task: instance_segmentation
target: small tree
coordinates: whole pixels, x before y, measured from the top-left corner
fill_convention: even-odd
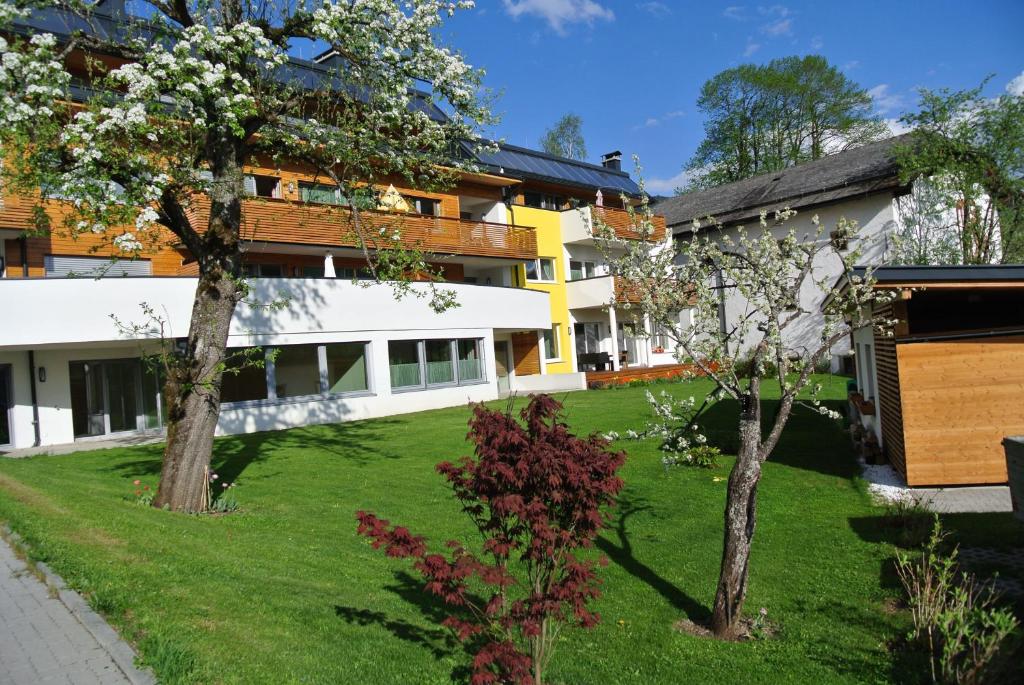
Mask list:
[[[624,453],[608,451],[606,439],[595,436],[580,440],[559,420],[560,404],[548,395],[534,396],[520,414],[522,424],[511,414],[489,410],[481,404],[474,407],[469,436],[475,447],[475,457],[438,464],[437,469],[449,482],[464,511],[484,538],[482,553],[477,555],[455,540],[448,543],[450,558],[427,551],[426,539],[367,512],[358,512],[358,533],[371,539],[375,548],[383,547],[389,556],[412,559],[426,582],[425,591],[441,598],[452,610],[443,623],[475,652],[472,683],[541,684],[562,624],[592,627],[600,618],[587,605],[599,595],[594,561],[578,558],[579,550],[589,548],[607,521],[606,508],[612,506],[623,484],[617,473],[624,461]]]
[[[606,249],[616,239],[610,228],[599,223],[593,229],[607,251],[614,272],[632,283],[640,296],[636,308],[675,343],[677,358],[693,363],[698,373],[714,381],[713,399],[730,397],[739,403],[738,454],[728,480],[723,551],[711,627],[716,636],[729,639],[739,634],[750,566],[750,553],[757,520],[757,494],[762,465],[773,452],[799,398],[824,415],[835,415],[819,403],[811,375],[835,345],[857,328],[885,323],[874,318],[871,305],[875,298],[870,271],[860,276],[853,270],[859,253],[856,224],[842,220],[831,236],[814,216],[812,229],[801,235],[787,222],[796,212],[784,211],[771,219],[763,214],[757,227],[749,231],[741,227],[729,233],[712,221],[694,223],[691,239],[678,243],[678,255],[643,241],[618,241],[617,250]],[[787,332],[802,326],[810,312],[803,309],[809,292],[830,295],[824,308],[826,323],[813,347],[797,349],[787,344]],[[778,383],[781,394],[778,410],[766,425],[762,415],[761,390],[768,378]],[[725,321],[719,316],[722,299],[727,292],[743,297],[744,314],[734,321]],[[829,261],[847,276],[846,288],[836,291],[823,268]],[[642,232],[653,231],[646,200],[638,211],[631,210]],[[680,326],[679,312],[690,308],[692,324]]]
[[[6,154],[2,171],[5,190],[32,199],[38,231],[94,236],[125,258],[136,256],[148,245],[175,243],[185,247],[198,264],[198,281],[184,349],[169,370],[165,390],[168,407],[167,442],[156,505],[189,512],[203,509],[203,493],[220,407],[220,392],[230,321],[249,291],[241,278],[246,166],[289,162],[313,171],[351,201],[351,211],[338,211],[338,239],[354,239],[366,255],[402,245],[400,223],[375,232],[362,225],[357,198],[376,182],[400,176],[416,187],[442,186],[453,179],[452,168],[473,166],[458,150],[490,117],[480,97],[480,72],[436,39],[444,17],[473,2],[438,0],[384,0],[301,2],[286,0],[147,0],[135,4],[138,16],[126,14],[123,2],[17,0],[0,4],[0,26],[43,9],[75,28],[65,44],[49,33],[0,39],[0,144]],[[376,260],[375,276],[399,280],[425,267],[421,259],[399,257]],[[296,65],[288,56],[296,44],[321,45],[333,52],[313,70]],[[74,104],[73,80],[88,75],[91,95]],[[63,223],[52,226],[47,211],[54,197],[62,198]],[[117,16],[98,16],[112,6]]]
[[[547,130],[541,141],[542,148],[550,154],[563,156],[571,159],[584,160],[588,154],[582,132],[583,119],[578,115],[569,113],[559,119],[554,126]]]
[[[965,264],[1018,263],[1024,260],[1024,96],[1007,94],[988,99],[980,96],[984,83],[978,88],[960,91],[941,90],[937,91],[922,90],[919,111],[903,116],[901,122],[914,129],[908,142],[896,150],[903,179],[934,178],[935,192],[941,192],[941,203],[950,209],[959,243],[960,260]]]

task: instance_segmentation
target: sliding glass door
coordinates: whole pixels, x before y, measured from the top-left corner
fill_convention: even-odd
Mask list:
[[[73,426],[75,437],[87,437],[139,431],[147,429],[159,429],[163,412],[157,374],[144,373],[140,360],[105,360],[92,362],[71,362],[69,367]]]
[[[8,365],[0,365],[0,447],[10,446],[13,442],[11,424],[11,412],[13,405],[12,396],[11,367]]]

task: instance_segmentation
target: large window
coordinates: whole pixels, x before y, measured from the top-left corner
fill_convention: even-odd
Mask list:
[[[552,328],[543,332],[544,347],[546,360],[560,360],[559,335],[560,324],[554,324]]]
[[[420,360],[420,343],[416,341],[389,341],[389,361],[390,375],[392,388],[418,387],[423,385]]]
[[[389,363],[392,388],[402,390],[419,389],[449,385],[477,383],[485,380],[480,339],[430,339],[432,340],[389,341]]]
[[[221,383],[221,402],[226,403],[245,401],[262,400],[268,399],[268,392],[267,373],[265,367],[253,365],[253,354],[243,354],[243,350],[238,348],[232,349],[227,350],[228,359]]]
[[[544,282],[555,282],[555,272],[554,259],[550,258],[539,258],[525,263],[527,281]]]
[[[239,356],[228,362],[228,370],[222,379],[222,402],[227,403],[318,396],[329,394],[366,393],[370,390],[367,356],[368,342],[347,342],[322,345],[311,344],[278,346],[273,363],[267,363],[265,368],[253,366],[251,354],[244,359]],[[228,350],[230,355],[241,350]]]
[[[366,391],[369,389],[367,374],[366,343],[340,343],[325,345],[328,393],[340,393]]]
[[[297,397],[321,393],[319,357],[317,345],[290,345],[278,348],[278,352],[274,362],[274,381],[277,398]]]
[[[441,205],[439,200],[429,198],[417,197],[408,197],[407,199],[412,209],[415,213],[433,216],[440,216],[441,212]]]

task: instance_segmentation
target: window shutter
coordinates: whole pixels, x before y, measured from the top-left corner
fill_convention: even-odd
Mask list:
[[[152,263],[148,260],[124,260],[95,257],[87,257],[56,255],[46,255],[44,259],[45,277],[86,277],[90,278],[103,277],[148,276],[152,275]]]

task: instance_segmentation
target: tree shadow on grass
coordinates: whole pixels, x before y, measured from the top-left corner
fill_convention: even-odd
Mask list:
[[[710,609],[694,599],[637,558],[627,528],[627,522],[630,517],[640,512],[650,510],[651,506],[642,500],[627,497],[620,499],[615,522],[614,531],[618,540],[617,545],[603,536],[596,539],[597,547],[603,551],[610,559],[634,577],[654,590],[674,608],[685,613],[688,618],[696,623],[707,623],[711,617]]]
[[[769,458],[769,462],[843,478],[851,479],[858,474],[857,466],[849,443],[833,420],[823,416],[806,406],[797,404],[793,408],[788,422],[775,449]],[[698,422],[709,443],[729,455],[735,455],[739,448],[738,426],[739,414],[739,402],[730,398],[718,401],[703,413]],[[779,400],[762,400],[762,430],[767,434],[779,410],[780,404]],[[843,401],[822,401],[822,405],[841,413],[845,408]]]
[[[308,426],[298,428],[218,437],[214,442],[211,468],[224,482],[235,482],[250,464],[266,460],[277,452],[285,451],[314,453],[325,458],[324,467],[328,466],[332,458],[361,467],[372,465],[382,459],[398,459],[404,456],[380,449],[387,441],[382,438],[386,429],[402,422],[394,419],[375,419],[370,420]],[[106,469],[133,478],[159,475],[162,466],[163,444],[156,444],[120,451],[129,458],[112,462]]]

